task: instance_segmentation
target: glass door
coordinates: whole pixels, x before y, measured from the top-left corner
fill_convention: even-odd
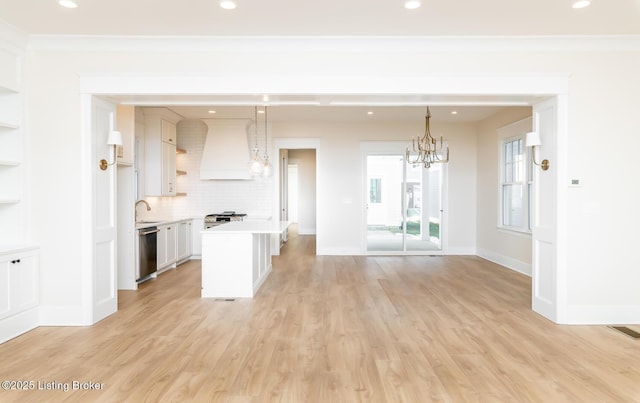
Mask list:
[[[389,154],[387,155],[366,155],[367,185],[367,234],[366,238],[367,252],[409,252],[416,253],[442,250],[442,166],[436,163],[428,169],[406,163],[403,154]]]

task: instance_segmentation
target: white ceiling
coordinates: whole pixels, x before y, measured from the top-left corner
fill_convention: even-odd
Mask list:
[[[612,35],[640,34],[640,0],[595,0],[589,8],[578,10],[571,9],[570,0],[422,0],[422,7],[416,10],[408,10],[403,7],[404,0],[238,0],[237,10],[222,10],[216,0],[191,0],[183,2],[160,0],[76,0],[80,6],[76,9],[67,9],[59,6],[56,0],[0,0],[0,19],[29,34],[46,35],[252,36],[411,36]],[[412,119],[423,119],[426,105],[432,105],[433,121],[476,121],[486,118],[506,105],[528,105],[533,99],[522,97],[480,99],[462,97],[443,99],[426,96],[420,99],[402,95],[374,97],[351,96],[309,96],[304,99],[282,95],[270,99],[270,120],[275,121],[284,119],[350,121],[384,121]],[[120,96],[113,101],[139,105],[168,106],[186,118],[210,118],[209,110],[216,109],[215,117],[253,117],[253,109],[249,105],[262,104],[259,99],[223,96],[182,97],[176,96]],[[450,114],[455,108],[457,115]]]
[[[237,0],[238,8],[234,10],[222,10],[216,0],[167,1],[163,0],[76,0],[79,5],[77,9],[67,9],[59,6],[56,0],[0,0],[0,18],[27,33],[36,34],[143,35],[238,35],[242,36],[291,35],[421,36],[442,35],[587,35],[640,34],[640,0],[594,0],[590,7],[578,10],[572,9],[568,0],[422,0],[422,7],[410,11],[403,7],[404,0]]]

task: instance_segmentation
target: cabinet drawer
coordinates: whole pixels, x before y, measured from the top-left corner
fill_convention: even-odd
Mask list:
[[[176,125],[170,122],[165,120],[161,120],[161,137],[163,142],[170,143],[176,145],[177,143],[176,134],[177,130],[176,129]]]

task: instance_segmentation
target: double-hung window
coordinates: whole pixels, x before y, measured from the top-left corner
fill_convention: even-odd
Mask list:
[[[525,141],[524,134],[505,139],[501,143],[501,181],[500,185],[501,207],[499,227],[507,229],[524,232],[531,232],[531,192],[532,188],[531,171],[531,163],[529,153],[525,146]]]

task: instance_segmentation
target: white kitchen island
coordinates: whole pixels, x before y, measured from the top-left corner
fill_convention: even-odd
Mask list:
[[[271,260],[271,234],[279,234],[286,230],[288,222],[270,221],[244,221],[232,222],[207,229],[202,231],[202,285],[201,298],[252,298],[263,283],[272,269]]]

